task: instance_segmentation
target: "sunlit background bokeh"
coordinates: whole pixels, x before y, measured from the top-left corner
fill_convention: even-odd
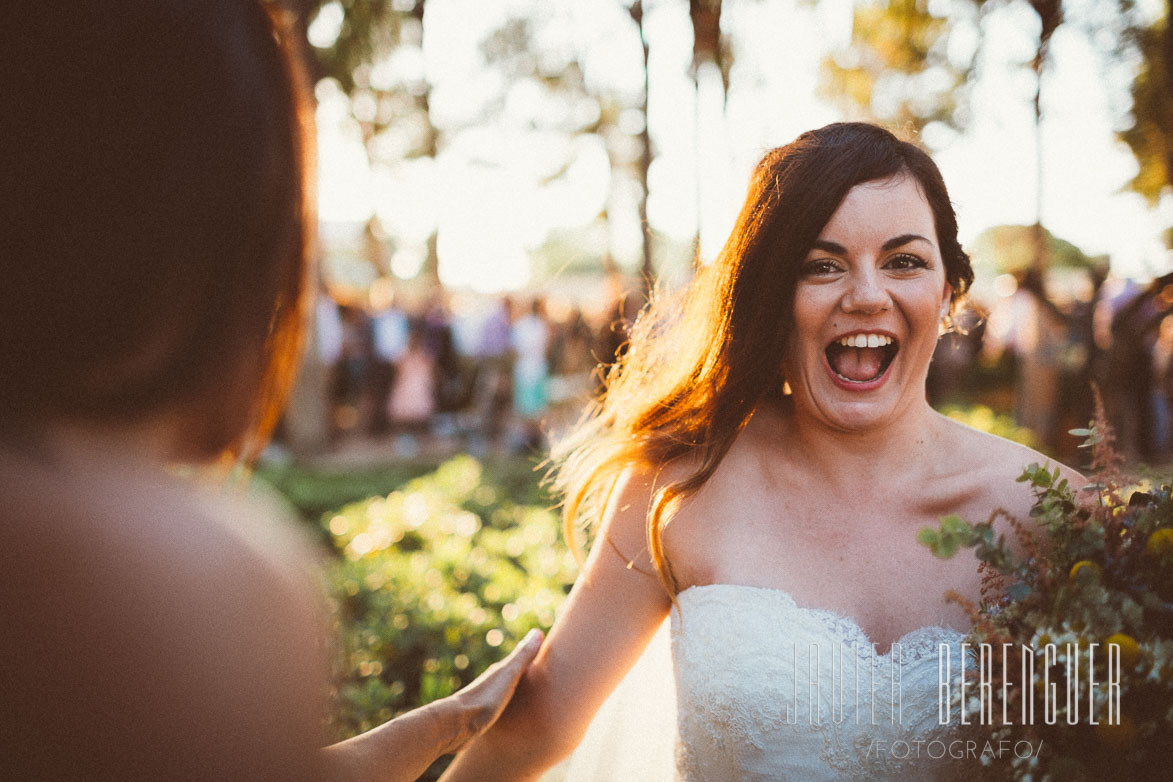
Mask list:
[[[685,0],[644,2],[642,26],[648,46],[648,131],[652,148],[646,200],[654,263],[665,274],[685,270],[699,241],[700,256],[710,258],[726,237],[753,165],[763,152],[810,128],[843,118],[873,118],[915,130],[941,166],[956,205],[966,246],[992,226],[1042,224],[1089,255],[1108,255],[1117,274],[1150,278],[1171,266],[1162,233],[1173,221],[1173,202],[1166,193],[1154,204],[1127,187],[1139,164],[1118,133],[1132,123],[1130,85],[1139,64],[1135,53],[1119,50],[1125,20],[1114,2],[1079,0],[1064,3],[1064,22],[1054,31],[1042,76],[1041,127],[1036,137],[1033,68],[1041,22],[1028,2],[891,2],[889,13],[907,12],[931,40],[913,74],[871,71],[866,104],[859,102],[860,78],[835,80],[836,71],[882,62],[893,53],[860,26],[885,5],[835,0],[744,0],[719,4],[721,48],[717,62],[694,59],[694,30]],[[428,261],[428,240],[434,233],[439,279],[445,286],[489,292],[543,286],[611,259],[623,270],[638,269],[641,256],[639,157],[644,72],[639,30],[625,3],[600,0],[429,0],[421,21],[407,15],[415,2],[388,3],[404,15],[385,52],[355,70],[353,87],[327,77],[317,84],[320,168],[320,207],[331,274],[359,285],[383,269],[345,260],[374,216],[392,276],[412,279]],[[309,43],[323,53],[338,44],[347,11],[363,3],[323,3],[308,29]],[[1163,10],[1159,0],[1138,3],[1132,18],[1155,21]],[[1042,159],[1042,198],[1035,192]]]
[[[311,74],[317,115],[321,293],[344,312],[319,308],[316,357],[302,381],[323,390],[330,373],[350,377],[318,431],[380,429],[388,383],[376,376],[373,399],[366,364],[393,374],[413,322],[440,366],[437,386],[465,384],[464,402],[475,402],[486,327],[506,296],[512,297],[511,324],[540,297],[543,309],[533,332],[555,366],[561,338],[572,321],[585,356],[607,365],[623,335],[600,349],[596,336],[634,316],[651,280],[676,287],[720,250],[740,207],[750,171],[765,151],[829,121],[877,121],[924,145],[941,167],[958,213],[961,239],[976,265],[969,326],[979,328],[962,363],[934,362],[954,378],[933,403],[982,403],[1036,432],[1041,443],[1059,445],[1065,420],[1031,411],[1064,408],[1054,388],[1087,386],[1091,375],[1108,371],[1114,317],[1139,292],[1171,271],[1173,109],[1165,0],[390,0],[283,0]],[[1139,340],[1162,368],[1173,349],[1173,323],[1162,332],[1154,319],[1116,346]],[[1125,424],[1143,433],[1173,416],[1169,394],[1162,392],[1156,419]],[[306,392],[291,407],[293,441],[307,420]],[[547,432],[581,408],[573,403],[542,418]],[[1040,280],[1038,291],[1022,289],[1027,271]],[[996,388],[952,397],[992,379]],[[1076,420],[1089,411],[1085,399],[1069,413]],[[459,415],[460,399],[437,404]],[[471,428],[441,422],[442,433]],[[986,379],[962,376],[976,366]]]

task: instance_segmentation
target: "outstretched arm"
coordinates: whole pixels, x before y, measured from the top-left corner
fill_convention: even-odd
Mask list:
[[[351,782],[409,782],[418,778],[437,757],[457,751],[464,744],[489,728],[502,713],[514,692],[523,673],[538,652],[542,639],[540,631],[534,630],[504,659],[491,666],[469,686],[452,695],[409,712],[351,739],[326,747],[323,751],[331,778]]]
[[[499,721],[482,736],[472,742],[458,755],[443,780],[531,780],[570,753],[579,743],[597,709],[637,659],[669,611],[671,601],[653,572],[645,550],[645,518],[652,489],[649,477],[629,469],[612,492],[599,534],[584,568],[538,657],[525,673],[515,695]],[[631,569],[615,549],[632,557],[641,552]]]

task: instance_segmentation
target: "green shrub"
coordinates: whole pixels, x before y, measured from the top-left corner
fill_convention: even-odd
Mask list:
[[[1030,429],[1017,425],[1012,416],[1001,413],[996,413],[989,407],[979,404],[970,405],[945,405],[939,411],[949,417],[982,431],[1037,449],[1041,446],[1038,439]]]
[[[408,462],[385,466],[341,469],[314,468],[299,464],[273,461],[262,461],[257,465],[255,476],[279,492],[307,523],[316,525],[321,516],[345,505],[377,495],[385,495],[412,479],[433,471],[439,465],[434,462]]]
[[[327,569],[340,647],[336,669],[335,711],[330,728],[338,740],[373,727],[403,711],[454,692],[503,655],[532,627],[548,628],[576,573],[574,558],[561,539],[559,518],[548,501],[536,502],[541,496],[533,470],[506,468],[489,478],[482,463],[463,455],[385,495],[353,503],[322,517],[322,523],[339,556]]]

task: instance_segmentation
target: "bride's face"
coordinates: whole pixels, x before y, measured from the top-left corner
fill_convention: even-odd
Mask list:
[[[865,430],[883,424],[924,399],[925,377],[939,333],[939,324],[950,302],[951,288],[946,280],[932,212],[915,179],[908,175],[855,185],[839,205],[800,267],[794,310],[794,327],[784,368],[797,411],[809,414],[839,430]]]

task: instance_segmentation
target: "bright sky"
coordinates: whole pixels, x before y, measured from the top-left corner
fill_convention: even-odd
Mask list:
[[[540,245],[550,229],[588,224],[606,205],[611,216],[611,243],[619,258],[633,261],[638,251],[637,190],[628,182],[611,185],[607,154],[600,139],[535,128],[534,118],[563,113],[531,82],[508,83],[482,64],[478,42],[510,15],[534,18],[542,45],[557,56],[577,55],[587,82],[626,94],[634,106],[642,86],[639,41],[625,6],[617,0],[429,0],[423,58],[406,54],[383,66],[383,77],[400,78],[423,71],[433,86],[431,100],[434,122],[446,132],[440,157],[369,170],[357,130],[337,89],[319,88],[320,212],[325,221],[360,221],[375,212],[400,247],[391,262],[395,273],[410,277],[422,259],[424,239],[438,223],[441,278],[449,285],[487,291],[520,288],[529,278],[528,251]],[[846,45],[850,32],[851,0],[824,0],[816,6],[800,0],[724,0],[723,25],[736,51],[725,115],[721,118],[719,76],[702,72],[699,95],[688,75],[692,29],[683,0],[646,0],[645,24],[651,49],[649,124],[656,155],[650,175],[649,220],[656,229],[686,242],[696,230],[698,200],[702,203],[702,254],[711,255],[724,239],[742,200],[750,169],[765,150],[793,139],[800,132],[841,118],[836,108],[815,95],[820,63],[828,50]],[[1159,237],[1163,227],[1173,223],[1173,198],[1154,211],[1122,188],[1135,171],[1135,161],[1112,133],[1120,109],[1127,106],[1126,79],[1105,79],[1101,58],[1078,31],[1061,28],[1052,41],[1053,66],[1044,87],[1044,225],[1090,254],[1110,253],[1117,272],[1140,277],[1167,271],[1173,264]],[[1035,221],[1035,152],[1030,72],[1012,63],[1029,60],[1037,25],[1028,9],[1012,5],[989,19],[971,126],[935,155],[958,210],[963,242],[969,242],[987,226]],[[504,109],[487,122],[475,119],[488,97],[504,94]],[[625,129],[638,131],[641,117],[631,113],[620,119]],[[1069,17],[1096,0],[1069,0]],[[328,36],[328,10],[316,33]],[[542,184],[569,161],[564,176]],[[697,145],[706,150],[698,171]],[[397,138],[384,142],[394,151]]]

